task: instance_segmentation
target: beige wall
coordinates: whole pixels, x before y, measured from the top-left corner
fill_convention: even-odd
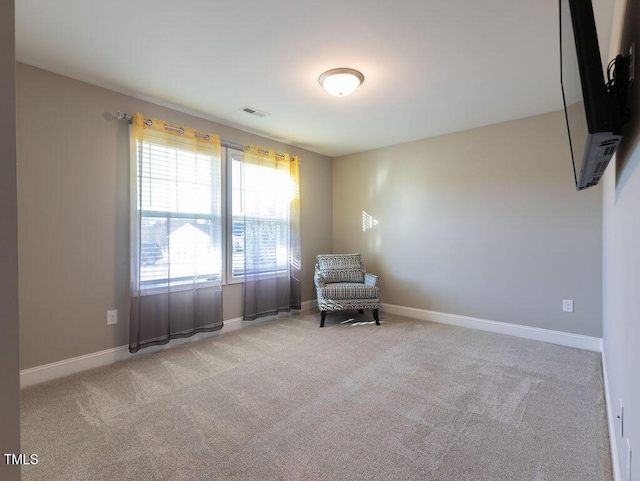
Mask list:
[[[631,112],[631,120],[623,129],[624,137],[613,161],[609,165],[603,179],[604,189],[603,228],[603,330],[605,366],[608,379],[612,415],[619,415],[619,401],[624,401],[624,436],[616,419],[614,431],[610,435],[619,455],[613,460],[620,470],[620,479],[640,479],[640,458],[637,454],[640,449],[640,377],[637,370],[640,365],[640,351],[637,346],[640,341],[640,93],[638,59],[636,58],[635,83],[630,92],[629,105]],[[620,53],[625,54],[633,41],[636,46],[636,57],[640,43],[640,3],[636,1],[618,1],[616,5],[609,60]],[[627,462],[627,439],[635,452],[632,457],[632,474],[628,477]]]
[[[329,158],[58,75],[18,63],[17,72],[18,185],[21,334],[21,365],[23,369],[128,344],[128,128],[126,123],[102,118],[104,112],[142,112],[146,115],[220,134],[223,140],[242,144],[251,143],[299,155],[301,159],[301,223],[303,274],[302,301],[315,298],[312,281],[314,260],[317,253],[330,251],[332,243],[331,204],[332,163]],[[242,286],[237,284],[224,287],[224,318],[229,319],[240,317]],[[106,310],[119,309],[119,323],[114,326],[106,326]]]
[[[333,177],[334,181],[334,252],[362,252],[369,271],[380,275],[381,302],[391,304],[592,336],[601,337],[601,187],[578,193],[575,189],[563,113],[548,114],[342,157],[334,159]],[[575,313],[562,312],[562,299],[574,299]],[[363,215],[371,216],[378,224],[363,231]]]
[[[17,207],[16,178],[15,60],[14,1],[0,1],[0,305],[2,309],[0,316],[0,378],[2,385],[0,392],[0,455],[7,453],[20,454],[20,408],[19,403],[18,280]],[[3,456],[0,460],[0,480],[15,481],[20,480],[20,467],[7,465]]]

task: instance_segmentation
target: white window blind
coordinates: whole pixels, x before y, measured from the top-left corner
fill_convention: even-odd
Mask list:
[[[220,159],[206,154],[195,152],[175,146],[144,142],[138,148],[137,170],[138,174],[139,244],[139,279],[141,288],[163,286],[182,281],[187,282],[214,280],[220,280],[222,271],[221,232],[221,170]]]
[[[261,274],[286,270],[289,262],[289,249],[290,207],[292,184],[287,172],[277,169],[243,162],[241,156],[233,156],[231,162],[232,193],[231,198],[232,209],[231,248],[231,269],[232,277],[244,276],[246,267],[250,273]],[[247,246],[254,246],[251,250],[247,250]]]

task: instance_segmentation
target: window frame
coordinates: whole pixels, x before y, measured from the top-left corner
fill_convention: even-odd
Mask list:
[[[136,213],[141,223],[136,229],[136,234],[137,284],[140,295],[150,295],[163,292],[168,288],[170,292],[193,288],[193,276],[184,276],[166,277],[161,279],[143,280],[142,271],[143,264],[141,259],[143,243],[157,243],[142,237],[143,228],[141,224],[143,219],[155,218],[165,220],[169,222],[173,219],[180,219],[203,220],[210,222],[210,226],[220,225],[221,246],[220,273],[202,274],[203,279],[197,281],[198,285],[204,287],[208,284],[214,284],[218,282],[224,284],[225,266],[225,238],[224,225],[222,221],[225,215],[224,193],[224,159],[222,151],[219,159],[220,165],[219,169],[212,168],[209,184],[212,191],[216,184],[216,170],[219,170],[221,177],[217,183],[220,189],[220,213],[216,214],[215,203],[215,194],[212,198],[208,213],[162,211],[158,210],[141,208],[141,196],[145,196],[143,184],[150,175],[142,176],[143,165],[144,161],[153,162],[153,157],[148,152],[146,161],[143,152],[147,149],[151,151],[145,144],[165,146],[159,143],[142,140],[140,145],[136,147],[136,171],[137,180],[135,205]],[[191,152],[196,156],[196,152],[170,145],[171,150]],[[178,181],[172,178],[172,182]]]
[[[244,282],[245,277],[244,273],[234,275],[233,268],[233,224],[234,220],[233,211],[233,160],[243,161],[243,155],[244,151],[230,146],[225,146],[223,150],[225,175],[225,208],[224,212],[226,217],[225,220],[223,233],[226,233],[224,242],[226,251],[225,260],[225,284],[239,284]],[[286,269],[275,269],[277,270],[262,271],[255,273],[258,275],[277,275],[286,271]],[[287,228],[290,228],[290,220],[286,220]],[[282,219],[280,223],[286,223]]]
[[[242,284],[245,278],[244,273],[234,275],[233,268],[233,225],[234,221],[233,210],[233,160],[243,161],[244,150],[239,146],[221,144],[220,170],[220,216],[216,215],[213,202],[209,214],[163,211],[144,209],[140,209],[139,197],[136,201],[136,207],[140,218],[154,218],[170,220],[175,218],[196,219],[208,220],[213,225],[219,222],[221,233],[221,264],[220,281],[222,285]],[[138,269],[138,282],[140,293],[145,295],[163,291],[168,285],[171,291],[186,289],[193,284],[188,276],[183,283],[180,277],[166,278],[154,280],[142,280],[142,271]],[[151,242],[147,239],[142,239],[142,232],[140,228],[137,234],[137,257],[141,256],[141,246],[143,242]],[[203,279],[197,283],[204,286],[209,282],[217,282],[217,279]],[[277,274],[285,271],[278,269],[274,271],[261,271],[260,274]],[[215,185],[214,178],[216,169],[212,169],[210,182]],[[136,167],[139,173],[139,157],[136,157]],[[139,194],[140,184],[135,191]]]
[[[225,146],[223,151],[224,159],[224,175],[225,197],[224,207],[225,219],[223,232],[225,236],[224,249],[225,247],[225,274],[225,284],[231,285],[234,284],[240,284],[244,282],[244,276],[233,276],[233,200],[232,202],[233,193],[232,164],[235,156],[242,161],[243,150],[229,146]]]

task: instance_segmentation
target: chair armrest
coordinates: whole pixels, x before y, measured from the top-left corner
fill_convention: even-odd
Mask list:
[[[364,284],[369,287],[376,287],[378,282],[378,276],[372,274],[365,271],[364,276]]]
[[[325,286],[326,282],[322,276],[322,275],[318,269],[318,264],[316,264],[316,267],[315,272],[313,275],[313,282],[316,286],[316,289],[320,289],[320,288]]]

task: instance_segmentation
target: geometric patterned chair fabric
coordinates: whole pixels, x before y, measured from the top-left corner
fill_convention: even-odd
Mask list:
[[[349,310],[357,310],[362,314],[364,309],[372,309],[374,319],[377,325],[380,325],[378,314],[379,305],[378,276],[366,272],[359,253],[350,254],[325,254],[317,255],[317,262],[315,268],[314,283],[316,288],[318,305],[321,315],[321,322],[320,327],[324,327],[326,311]]]

